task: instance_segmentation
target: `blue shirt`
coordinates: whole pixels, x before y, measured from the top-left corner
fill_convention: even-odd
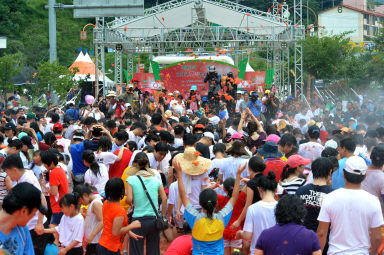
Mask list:
[[[217,213],[213,214],[212,219],[208,218],[205,213],[200,213],[189,203],[185,208],[184,217],[188,223],[192,230],[192,238],[193,246],[192,255],[220,255],[224,254],[224,245],[223,234],[224,230],[228,223],[231,217],[232,213],[233,207],[231,203],[227,203],[225,207]]]
[[[74,175],[85,174],[87,167],[83,164],[82,155],[83,151],[84,153],[84,143],[82,142],[78,144],[72,144],[70,147],[70,153],[72,158],[73,166],[72,170],[73,174]]]
[[[30,233],[27,226],[23,227],[17,226],[16,227],[12,229],[11,233],[8,235],[6,235],[0,231],[0,245],[1,249],[2,249],[13,255],[29,255],[34,254],[34,251]]]
[[[71,117],[74,122],[78,120],[79,118],[79,111],[74,108],[70,108],[66,110],[65,114],[71,116]]]
[[[335,189],[343,188],[345,185],[343,170],[345,166],[346,160],[349,158],[343,158],[339,160],[339,167],[332,175],[332,188]]]
[[[259,117],[260,115],[260,113],[262,105],[261,101],[258,98],[254,104],[252,101],[250,101],[247,103],[247,107],[251,110],[252,114],[256,117]]]

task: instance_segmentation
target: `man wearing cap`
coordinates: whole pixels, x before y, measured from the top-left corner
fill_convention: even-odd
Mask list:
[[[16,134],[16,127],[14,123],[13,122],[9,122],[5,124],[4,131],[6,138],[4,140],[4,145],[8,145],[12,139],[17,139]]]
[[[13,182],[20,183],[28,183],[33,185],[37,189],[41,192],[41,187],[37,178],[34,174],[33,171],[27,170],[24,167],[21,159],[16,153],[7,157],[4,161],[2,167],[6,172]],[[27,225],[31,235],[35,248],[37,254],[43,254],[45,247],[46,243],[46,239],[37,236],[43,234],[44,228],[44,223],[46,219],[42,213],[36,212],[34,216],[28,221]],[[40,192],[41,205],[46,206],[47,204],[46,200],[43,194]],[[27,137],[26,135],[22,138]]]
[[[36,215],[38,209],[41,212],[46,213],[47,209],[41,204],[41,192],[33,185],[29,183],[20,183],[13,188],[4,199],[3,206],[3,210],[0,211],[0,241],[2,254],[13,254],[17,255],[26,254],[41,254],[34,252],[34,246],[32,242],[30,233],[27,225]]]
[[[319,223],[317,233],[322,250],[324,249],[329,228],[330,228],[328,254],[377,254],[381,239],[381,228],[384,224],[383,217],[379,200],[371,194],[361,189],[361,184],[366,176],[367,166],[364,160],[358,156],[352,156],[347,159],[344,166],[343,173],[345,181],[345,187],[334,191],[326,195],[323,201],[318,219]]]
[[[308,128],[308,134],[309,142],[302,144],[299,145],[299,149],[298,154],[302,156],[303,158],[307,158],[311,160],[311,162],[321,157],[321,153],[324,149],[324,146],[319,143],[318,144],[318,140],[320,135],[320,128],[315,124],[314,124]],[[306,166],[310,168],[310,164]]]

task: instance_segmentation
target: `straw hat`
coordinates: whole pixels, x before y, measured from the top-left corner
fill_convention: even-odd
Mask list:
[[[106,96],[107,97],[116,97],[116,92],[112,90],[110,90]]]
[[[202,174],[206,172],[207,172],[211,165],[211,160],[207,159],[203,157],[199,156],[201,154],[196,149],[192,147],[189,147],[185,149],[184,153],[177,154],[175,157],[176,161],[179,162],[183,172],[189,175],[193,175],[193,176]]]

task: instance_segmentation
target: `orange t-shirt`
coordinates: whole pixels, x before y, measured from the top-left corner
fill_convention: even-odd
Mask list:
[[[99,244],[105,248],[111,251],[116,252],[120,250],[122,246],[124,239],[124,235],[118,236],[112,236],[112,228],[114,219],[123,215],[124,219],[122,227],[126,226],[128,225],[128,221],[126,213],[119,203],[109,203],[107,199],[103,205],[102,211],[103,215],[103,222],[104,226],[102,234],[99,240]]]

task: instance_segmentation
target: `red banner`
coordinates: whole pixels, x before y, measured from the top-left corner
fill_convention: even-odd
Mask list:
[[[247,89],[245,90],[252,91],[258,91],[263,90],[263,88],[265,84],[265,80],[266,72],[264,71],[256,71],[254,72],[247,72],[246,71],[244,80],[240,85],[239,83],[238,88]]]
[[[177,64],[161,70],[160,73],[164,87],[171,92],[177,90],[183,93],[188,92],[191,86],[196,86],[202,96],[203,95],[207,94],[207,84],[203,82],[209,65],[215,65],[217,73],[221,75],[225,75],[229,72],[232,72],[236,78],[239,70],[232,66],[220,63],[215,63],[203,61],[191,61],[184,64]],[[246,72],[244,82],[243,80],[237,87],[250,91],[257,91],[262,90],[265,84],[265,71],[258,71],[254,72]],[[140,80],[140,87],[144,89],[146,88],[157,89],[163,85],[155,80],[153,73],[134,73],[133,78]]]
[[[220,62],[199,60],[197,61],[190,61],[179,63],[163,69],[160,71],[160,75],[165,87],[170,91],[178,90],[182,93],[188,92],[192,86],[196,86],[201,95],[206,95],[208,92],[208,85],[204,81],[205,76],[208,71],[208,66],[215,65],[216,71],[219,75],[225,75],[230,72],[232,72],[236,78],[239,71],[236,67]]]

